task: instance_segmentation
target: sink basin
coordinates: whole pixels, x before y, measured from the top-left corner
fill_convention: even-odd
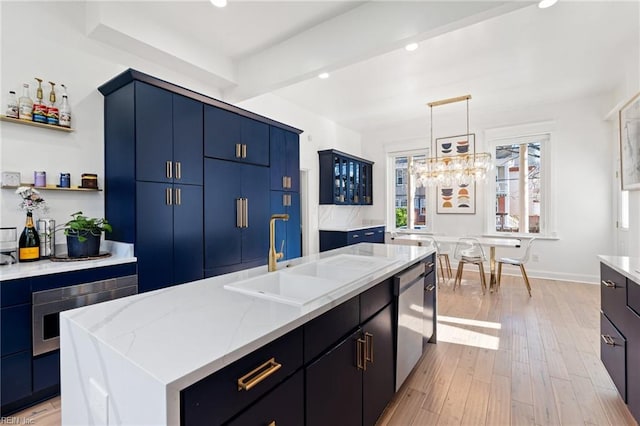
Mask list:
[[[316,261],[288,268],[224,286],[225,289],[242,293],[252,296],[297,306],[302,306],[329,294],[335,290],[351,282],[364,277],[373,272],[396,262],[396,260],[387,258],[355,255],[341,254]]]
[[[347,283],[363,277],[370,273],[388,266],[396,262],[397,260],[380,257],[363,256],[357,255],[342,254],[319,260],[315,262],[300,265],[284,269],[283,272],[311,277],[316,277],[339,281],[343,283]]]
[[[242,293],[252,296],[271,300],[296,306],[302,306],[330,293],[343,285],[342,282],[319,278],[285,273],[278,271],[261,276],[231,284],[224,285],[225,289]]]

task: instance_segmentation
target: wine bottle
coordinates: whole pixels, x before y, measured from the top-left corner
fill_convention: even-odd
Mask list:
[[[32,214],[31,212],[27,212],[26,225],[19,238],[19,261],[22,262],[37,261],[40,257],[40,239],[34,226]]]

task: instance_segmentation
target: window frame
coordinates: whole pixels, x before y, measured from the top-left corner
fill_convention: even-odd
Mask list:
[[[435,211],[434,204],[435,200],[433,196],[434,190],[428,187],[425,190],[425,194],[427,218],[431,218],[422,229],[412,229],[396,228],[395,204],[396,176],[395,161],[397,157],[422,156],[429,157],[430,151],[427,147],[420,149],[415,149],[392,151],[386,151],[387,169],[387,175],[393,178],[386,178],[387,196],[387,200],[394,200],[394,203],[388,202],[385,209],[387,228],[387,232],[408,233],[416,234],[425,233],[432,233],[433,225]],[[411,182],[414,182],[414,179],[406,179]]]
[[[486,145],[493,158],[494,166],[496,148],[501,145],[530,143],[538,141],[541,136],[545,138],[540,145],[541,166],[540,229],[540,233],[520,232],[497,232],[496,227],[496,218],[495,204],[497,188],[496,178],[497,168],[495,167],[487,174],[486,195],[488,201],[485,205],[485,233],[490,236],[557,238],[556,225],[556,199],[553,170],[553,138],[554,122],[545,122],[499,129],[492,129],[485,131]]]

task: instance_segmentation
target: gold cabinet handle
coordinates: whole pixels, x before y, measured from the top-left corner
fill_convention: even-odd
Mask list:
[[[357,339],[356,342],[356,363],[357,369],[360,369],[366,371],[366,362],[364,358],[364,352],[363,347],[366,343],[365,340],[361,339]]]
[[[601,335],[601,337],[605,344],[612,346],[616,346],[616,344],[613,338],[609,335]]]
[[[369,236],[374,235],[374,232],[365,232],[364,234],[365,236]]]
[[[616,283],[611,281],[612,280],[602,280],[601,282],[605,287],[612,288],[616,288]]]
[[[176,179],[181,179],[181,162],[176,162],[175,165],[175,171]]]
[[[247,228],[249,227],[248,218],[248,199],[246,198],[244,198],[243,206],[244,206],[243,210],[244,220],[244,227]]]
[[[355,234],[351,237],[354,238],[359,238],[359,234]]]
[[[243,159],[247,157],[247,146],[246,144],[242,144],[242,154],[241,158],[243,158]]]
[[[432,285],[427,286],[425,290],[428,292],[430,292],[434,290],[435,289],[435,285],[431,284]]]
[[[433,268],[435,264],[434,262],[431,262],[427,263],[427,268]]]
[[[236,201],[236,227],[238,228],[242,228],[243,226],[243,199],[241,198],[237,198]]]
[[[365,365],[366,367],[366,362],[374,363],[373,352],[373,336],[371,333],[365,332]]]
[[[172,161],[166,161],[165,168],[166,177],[170,179],[172,178],[172,172],[173,166]]]
[[[235,157],[237,158],[241,158],[241,144],[237,143],[235,146]]]
[[[261,365],[238,379],[237,378],[238,391],[244,390],[248,391],[255,386],[273,374],[281,368],[282,364],[276,362],[274,357],[272,358]]]
[[[171,188],[166,188],[165,191],[165,199],[166,205],[172,205],[172,192]]]
[[[175,191],[175,195],[176,205],[181,205],[181,188],[176,188]]]
[[[287,187],[287,178],[288,177],[284,176],[282,178],[282,186],[285,190]]]

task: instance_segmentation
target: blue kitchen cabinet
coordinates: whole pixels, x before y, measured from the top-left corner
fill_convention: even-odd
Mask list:
[[[240,115],[230,111],[205,105],[204,116],[204,155],[208,157],[267,166],[269,165],[269,125]]]
[[[60,350],[56,350],[45,354],[41,355],[33,359],[33,392],[35,393],[43,391],[53,387],[60,387]]]
[[[320,178],[319,187],[319,204],[350,205],[372,205],[373,201],[372,192],[372,170],[373,162],[335,150],[318,151],[319,157]]]
[[[265,167],[207,158],[205,162],[204,221],[204,235],[205,239],[204,260],[205,269],[215,271],[208,273],[208,276],[228,271],[232,265],[247,265],[266,264],[268,252],[270,206],[269,189],[269,169]]]
[[[275,224],[276,228],[276,250],[280,251],[284,241],[284,256],[282,260],[286,260],[296,258],[301,256],[301,245],[302,241],[301,232],[301,223],[300,200],[299,193],[293,192],[271,191],[271,214],[279,214],[284,213],[289,215],[289,221],[276,220]]]
[[[19,407],[20,401],[31,396],[32,390],[32,368],[31,370],[32,356],[31,351],[24,351],[6,357],[2,357],[2,367],[0,375],[0,400],[3,415]]]
[[[106,237],[114,240],[133,243],[139,266],[139,292],[147,291],[202,278],[203,268],[202,216],[203,212],[202,190],[203,176],[203,106],[201,102],[142,81],[133,81],[105,95],[105,214],[115,231]]]
[[[138,283],[139,293],[203,278],[203,248],[202,239],[203,217],[202,187],[194,185],[175,185],[153,182],[138,182],[136,186],[137,198],[136,208],[138,225],[136,234],[138,265]]]
[[[271,125],[270,132],[270,161],[271,183],[271,190],[279,190],[284,191],[299,192],[300,188],[299,183],[299,138],[298,134],[275,127]]]
[[[26,350],[31,350],[31,304],[23,304],[0,309],[1,355],[2,357]]]
[[[379,227],[366,228],[350,231],[334,231],[320,230],[320,251],[322,252],[362,242],[377,243],[384,243],[385,226],[381,226]]]
[[[14,305],[28,303],[31,301],[31,286],[29,278],[24,278],[18,279],[3,281],[0,287],[0,306],[2,308]]]

